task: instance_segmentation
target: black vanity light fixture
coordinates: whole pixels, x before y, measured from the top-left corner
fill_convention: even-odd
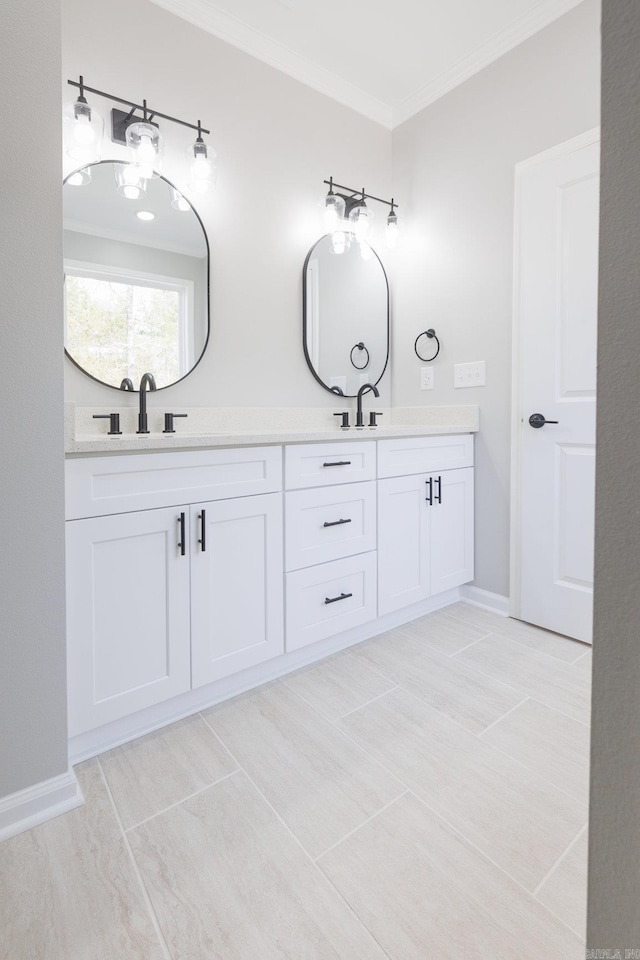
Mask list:
[[[332,177],[322,182],[330,187],[324,202],[325,228],[332,237],[334,253],[341,254],[349,247],[353,237],[359,243],[361,255],[365,260],[370,259],[373,253],[369,244],[375,213],[373,209],[367,205],[366,200],[373,200],[391,208],[386,221],[386,239],[388,248],[396,245],[398,234],[398,219],[396,211],[397,205],[393,198],[389,201],[367,193],[364,187],[360,190],[336,183]],[[335,192],[334,187],[339,191],[345,192]]]
[[[113,107],[111,111],[111,141],[128,146],[131,164],[120,164],[116,174],[118,190],[126,198],[137,199],[143,194],[148,180],[159,176],[163,151],[163,139],[156,117],[196,131],[198,136],[188,147],[186,153],[189,164],[189,188],[196,193],[209,193],[215,186],[217,151],[204,142],[203,136],[211,132],[203,127],[199,120],[194,124],[148,107],[146,99],[140,104],[85,85],[82,75],[78,81],[68,79],[68,84],[80,90],[76,102],[66,106],[64,111],[65,143],[67,155],[80,162],[81,168],[67,182],[75,186],[90,182],[90,171],[82,167],[101,160],[100,151],[104,123],[99,113],[87,103],[85,92],[101,97],[129,108],[125,110]],[[176,209],[187,209],[189,205],[181,205],[176,201]]]

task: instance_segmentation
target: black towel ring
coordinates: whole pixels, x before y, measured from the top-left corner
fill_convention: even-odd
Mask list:
[[[431,328],[419,334],[414,343],[414,349],[417,356],[422,362],[430,362],[436,358],[440,351],[440,343],[434,329]],[[426,336],[430,339],[435,339],[437,346],[437,348],[434,354],[431,358],[424,358],[418,351],[418,342],[422,336]]]
[[[354,345],[351,350],[350,354],[350,358],[351,362],[355,369],[362,370],[366,369],[369,363],[370,359],[369,351],[368,350],[363,342],[359,342]],[[366,356],[366,360],[363,366],[359,366],[354,362],[354,351],[357,349],[365,352]]]

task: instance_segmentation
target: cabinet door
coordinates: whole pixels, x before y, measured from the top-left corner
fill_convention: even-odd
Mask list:
[[[191,507],[192,552],[191,565],[192,612],[191,619],[192,643],[192,687],[198,687],[284,653],[283,605],[282,494],[269,494],[223,501],[202,503]]]
[[[429,526],[430,516],[426,499],[427,489],[424,475],[386,479],[378,481],[378,614],[383,615],[430,597],[430,553]]]
[[[433,505],[429,507],[431,551],[431,594],[439,593],[471,581],[474,575],[474,517],[473,468],[463,468],[430,475],[433,485]]]
[[[67,608],[69,735],[74,736],[174,696],[190,689],[190,663],[189,566],[188,543],[183,556],[180,547],[180,507],[72,521],[67,522]],[[188,521],[188,507],[183,508]]]

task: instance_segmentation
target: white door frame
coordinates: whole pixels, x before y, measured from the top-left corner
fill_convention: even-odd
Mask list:
[[[521,334],[522,312],[520,278],[522,211],[522,177],[526,170],[548,160],[568,154],[600,141],[600,127],[596,127],[580,135],[555,146],[515,165],[514,224],[512,355],[511,472],[510,533],[510,580],[509,615],[518,619],[521,611],[520,575],[520,556],[521,534],[520,524],[521,490],[520,464],[521,460],[522,371],[522,339]]]

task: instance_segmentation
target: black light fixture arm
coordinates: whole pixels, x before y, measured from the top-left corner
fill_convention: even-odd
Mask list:
[[[199,136],[203,134],[210,135],[210,130],[201,127],[200,122],[193,124],[180,119],[149,108],[144,100],[142,104],[138,104],[132,101],[118,97],[104,91],[84,85],[84,78],[80,76],[79,81],[67,80],[68,84],[79,89],[81,98],[87,92],[126,106],[130,109],[129,118],[133,117],[134,111],[138,110],[143,112],[144,119],[152,120],[157,117],[197,131]]]
[[[329,186],[331,191],[335,187],[336,189],[347,191],[352,197],[361,200],[371,199],[393,208],[397,209],[398,205],[394,200],[388,201],[365,192],[364,188],[360,189],[356,189],[336,183],[331,177],[330,180],[324,180],[323,183]]]

